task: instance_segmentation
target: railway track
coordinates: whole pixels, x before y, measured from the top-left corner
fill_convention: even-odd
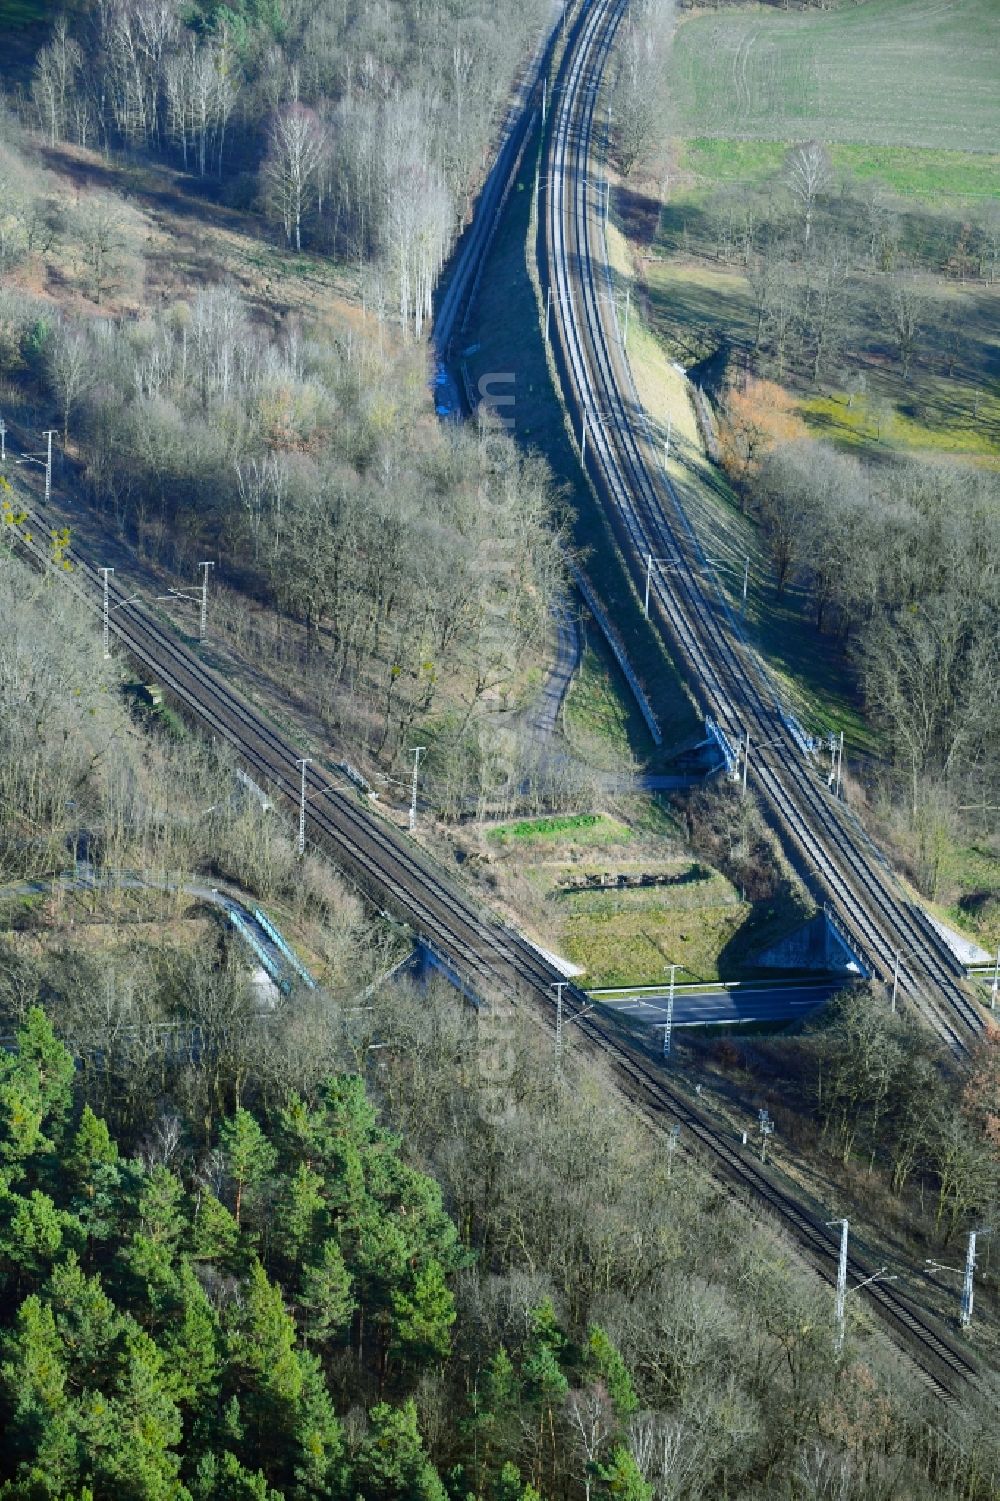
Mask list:
[[[705,714],[714,717],[734,749],[748,740],[754,752],[750,764],[767,813],[789,857],[819,902],[829,909],[877,979],[898,984],[950,1051],[961,1058],[983,1026],[982,1015],[965,987],[963,967],[903,892],[887,865],[803,755],[766,668],[746,642],[660,462],[621,341],[605,239],[606,190],[595,161],[593,121],[604,67],[628,0],[585,0],[561,69],[544,173],[546,200],[540,223],[541,260],[552,299],[555,350],[566,398],[577,425],[583,461],[604,502],[639,589],[645,583],[646,557],[669,560],[671,567],[654,572],[649,605],[675,659],[686,669]]]
[[[529,1000],[554,1017],[553,984],[564,977],[527,939],[482,908],[415,844],[366,810],[355,795],[314,765],[307,768],[307,829],[312,840],[346,868],[375,902],[403,919],[418,938],[444,957],[475,992],[485,997],[501,993]],[[574,1022],[585,1049],[611,1066],[629,1103],[657,1130],[678,1122],[684,1127],[684,1143],[727,1189],[766,1209],[789,1235],[810,1265],[830,1283],[835,1279],[838,1245],[821,1216],[801,1204],[775,1171],[757,1163],[685,1091],[615,1032],[606,1017],[589,1010],[589,997],[571,985],[564,996],[565,1020]],[[252,773],[297,806],[300,793],[299,750],[116,582],[109,581],[109,626],[122,645],[211,734],[229,742]],[[874,1281],[864,1291],[892,1337],[902,1346],[932,1390],[945,1397],[957,1397],[979,1371],[959,1340],[894,1286]],[[70,548],[71,573],[60,573],[98,617],[103,614],[103,582],[85,558]],[[20,537],[42,567],[51,565],[45,539],[52,529],[45,516],[34,510]],[[880,1263],[855,1247],[848,1267],[852,1282],[870,1277]]]

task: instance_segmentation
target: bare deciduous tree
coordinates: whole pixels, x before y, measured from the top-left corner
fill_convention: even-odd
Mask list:
[[[803,219],[803,239],[805,247],[809,248],[812,232],[816,201],[832,181],[832,169],[827,151],[819,142],[811,141],[795,147],[789,152],[785,162],[785,178],[791,192],[800,205]]]
[[[276,112],[272,120],[268,138],[268,151],[262,170],[268,201],[273,211],[282,222],[287,242],[301,252],[303,220],[316,201],[321,164],[328,149],[325,133],[315,113],[297,101]]]
[[[987,662],[998,650],[997,631],[985,609],[954,591],[908,606],[892,618],[880,617],[867,631],[864,658],[864,683],[869,704],[891,729],[898,758],[908,767],[913,817],[918,811],[921,779],[928,770],[947,778],[966,753],[973,751],[990,701],[994,701]]]
[[[665,73],[667,52],[671,40],[674,22],[674,0],[645,0],[642,4],[628,7],[621,25],[616,50],[612,108],[614,150],[622,174],[625,178],[659,143],[666,121]]]
[[[92,367],[92,358],[89,343],[81,330],[60,323],[53,332],[46,350],[49,376],[62,408],[63,442],[67,442],[71,414],[90,383]]]
[[[615,1417],[612,1404],[603,1386],[596,1385],[585,1389],[570,1391],[566,1401],[566,1416],[574,1446],[579,1453],[585,1501],[590,1501],[593,1486],[602,1454],[615,1429]]]
[[[118,286],[127,265],[132,238],[130,217],[121,201],[102,193],[90,193],[77,202],[70,219],[70,232],[81,262],[85,288],[96,303],[100,305],[109,291]]]
[[[888,298],[882,303],[882,314],[885,325],[894,340],[904,380],[909,380],[913,359],[923,327],[926,315],[926,300],[912,274],[904,273],[893,277],[890,284]]]
[[[69,35],[66,18],[60,16],[55,25],[51,43],[40,51],[36,60],[32,84],[32,98],[52,147],[65,135],[74,90],[83,59],[80,47]]]
[[[811,378],[814,386],[828,367],[846,338],[846,282],[849,262],[846,244],[831,241],[826,243],[810,268],[811,273],[804,284],[801,320],[805,349],[809,358]]]

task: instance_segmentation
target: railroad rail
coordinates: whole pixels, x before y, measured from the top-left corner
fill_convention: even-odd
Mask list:
[[[675,660],[687,673],[705,715],[715,720],[732,745],[748,741],[753,748],[752,769],[767,816],[778,832],[786,854],[822,907],[827,904],[874,975],[909,997],[950,1052],[962,1058],[983,1026],[983,1015],[965,987],[964,969],[941,938],[922,922],[883,858],[802,754],[772,678],[746,640],[706,560],[676,492],[662,470],[621,339],[605,237],[608,194],[595,158],[593,121],[603,73],[627,0],[585,0],[562,64],[543,175],[546,198],[538,229],[544,281],[552,291],[555,353],[566,399],[578,427],[582,460],[604,504],[639,589],[645,584],[647,556],[671,559],[676,566],[654,572],[650,610]]]
[[[554,1021],[553,986],[565,978],[527,939],[476,902],[413,841],[363,806],[353,787],[340,785],[313,763],[306,768],[306,815],[309,837],[352,874],[369,897],[405,921],[416,937],[445,958],[478,995],[488,998],[499,993],[531,1001]],[[609,1064],[632,1108],[658,1131],[678,1122],[684,1127],[684,1144],[729,1191],[765,1208],[798,1246],[806,1261],[830,1283],[835,1280],[838,1246],[820,1214],[803,1207],[773,1168],[756,1163],[710,1115],[631,1043],[621,1040],[609,1018],[591,1010],[587,994],[570,984],[564,990],[564,1019],[574,1019],[584,1049]],[[109,625],[119,642],[208,732],[232,745],[252,776],[297,806],[300,795],[300,750],[114,580],[108,580]],[[952,1399],[979,1373],[976,1364],[953,1334],[891,1284],[875,1281],[865,1288],[865,1296],[934,1392]],[[74,589],[99,618],[103,612],[103,579],[75,548],[62,554],[72,567],[56,576]],[[54,530],[46,517],[34,509],[17,535],[43,569],[52,565],[47,539]],[[879,1263],[855,1245],[848,1269],[853,1282],[870,1277]]]

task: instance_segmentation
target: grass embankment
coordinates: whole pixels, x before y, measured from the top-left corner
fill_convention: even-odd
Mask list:
[[[942,882],[947,898],[943,913],[944,919],[957,925],[992,952],[1000,947],[1000,851],[995,840],[993,849],[978,845],[948,849],[943,863]]]
[[[621,635],[633,666],[647,689],[662,730],[665,750],[690,738],[698,724],[677,672],[653,631],[642,620],[641,607],[605,518],[581,472],[577,450],[568,433],[564,409],[549,372],[535,291],[528,270],[528,258],[533,256],[531,215],[535,160],[533,147],[528,153],[482,276],[480,291],[462,339],[465,363],[473,391],[493,389],[499,396],[513,395],[513,405],[501,409],[501,415],[511,418],[517,440],[543,454],[566,498],[573,543],[583,554],[585,568]],[[616,751],[626,748],[633,759],[648,764],[655,759],[646,728],[629,703],[620,714],[595,717],[577,698],[588,693],[597,668],[580,675],[568,701],[567,714],[587,736],[608,734]],[[604,664],[605,682],[624,703],[631,697],[609,655]]]
[[[52,24],[57,16],[69,10],[72,6],[55,5],[49,0],[0,0],[0,89],[12,99],[21,91],[26,96],[29,92],[39,49],[49,40]]]
[[[584,633],[581,663],[565,704],[563,727],[567,741],[574,753],[589,764],[613,772],[627,768],[631,761],[648,764],[656,754],[648,729],[611,653],[595,625],[580,623]]]
[[[663,980],[666,964],[682,963],[688,976],[711,981],[720,978],[719,958],[743,925],[749,910],[723,876],[713,872],[684,885],[685,866],[677,869],[678,885],[655,887],[648,890],[586,891],[567,893],[562,902],[562,949],[571,960],[584,968],[586,985],[594,987],[654,984]]]
[[[586,813],[581,814],[528,819],[492,827],[487,831],[487,838],[501,845],[514,841],[525,844],[560,842],[572,842],[575,846],[588,848],[594,846],[625,843],[631,838],[631,832],[625,825],[603,813]]]
[[[795,712],[814,730],[843,732],[853,749],[872,750],[876,742],[858,711],[854,685],[842,654],[831,639],[803,627],[801,594],[793,586],[780,595],[759,530],[742,511],[722,471],[707,458],[694,413],[690,383],[673,365],[673,356],[661,340],[661,309],[656,277],[663,267],[644,267],[646,282],[638,299],[633,295],[627,348],[639,396],[663,442],[670,433],[667,473],[734,612],[741,615],[745,632],[767,661]],[[608,235],[608,248],[620,301],[624,302],[624,284],[633,277],[632,252],[620,228],[612,221]],[[742,609],[742,590],[746,558],[750,558],[746,613]],[[618,211],[617,197],[612,204],[614,221]]]
[[[943,852],[937,878],[937,900],[925,903],[933,914],[993,955],[1000,949],[1000,846],[994,837],[992,849],[986,844],[948,844]]]
[[[760,972],[752,962],[755,954],[802,923],[809,913],[787,897],[772,903],[750,904],[723,874],[680,854],[671,860],[630,857],[624,853],[613,861],[612,874],[641,871],[659,878],[656,886],[550,890],[558,916],[558,948],[584,970],[583,982],[590,988],[638,986],[660,983],[669,963],[683,965],[683,979],[708,981],[740,979]]]
[[[542,943],[581,967],[587,987],[657,984],[669,962],[683,965],[687,979],[739,978],[751,954],[803,916],[788,902],[750,904],[727,878],[691,854],[667,804],[657,796],[634,796],[617,806],[618,817],[605,812],[525,820],[499,825],[483,833],[464,831],[465,850],[488,876],[489,887],[515,909]]]
[[[0,0],[0,32],[7,30],[18,30],[35,24],[45,19],[51,8],[46,0]]]

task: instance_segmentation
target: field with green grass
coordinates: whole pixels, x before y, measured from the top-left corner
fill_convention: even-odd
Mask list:
[[[720,958],[746,920],[749,910],[722,875],[713,874],[709,879],[686,886],[639,891],[568,893],[563,901],[562,952],[584,969],[588,987],[652,984],[662,980],[666,963],[682,963],[691,976],[708,981],[720,978]]]
[[[802,384],[802,369],[769,375],[801,392],[800,414],[814,435],[877,461],[893,452],[1000,463],[1000,295],[981,255],[967,255],[970,237],[986,235],[1000,195],[1000,16],[995,0],[841,0],[829,9],[786,12],[749,5],[685,17],[679,24],[669,67],[676,164],[657,234],[658,259],[649,266],[648,285],[655,326],[669,353],[689,367],[711,359],[724,347],[754,348],[758,330],[753,291],[740,258],[720,251],[720,224],[753,198],[757,217],[773,221],[767,234],[783,234],[780,203],[786,154],[797,141],[818,140],[829,146],[834,181],[825,199],[831,234],[853,235],[851,304],[842,314],[850,327],[838,365],[825,371],[819,388]],[[886,272],[917,268],[920,324],[912,373],[900,373],[885,327]],[[856,220],[873,189],[894,227],[895,247],[887,265],[866,264]],[[866,388],[860,397],[842,388],[856,368],[863,369]]]
[[[763,914],[748,904],[725,876],[691,855],[668,804],[656,795],[634,794],[614,801],[614,810],[508,821],[487,829],[465,830],[466,853],[489,870],[491,888],[508,901],[544,945],[584,967],[588,985],[644,984],[660,979],[666,962],[683,963],[696,977],[713,978],[738,972],[748,930],[754,932]]]
[[[561,952],[584,969],[588,988],[653,984],[661,980],[667,963],[683,964],[687,978],[704,980],[737,979],[757,972],[752,959],[762,949],[801,923],[811,913],[788,891],[771,903],[748,904],[725,876],[699,862],[677,859],[663,867],[672,871],[668,883],[646,888],[563,890],[554,894],[558,916],[557,944]]]
[[[629,829],[618,820],[603,813],[585,813],[576,815],[556,816],[522,820],[492,827],[487,832],[487,838],[502,845],[515,841],[521,844],[550,843],[586,848],[604,845],[626,843],[632,837]]]
[[[516,820],[485,829],[464,831],[464,856],[489,873],[489,885],[527,925],[539,942],[583,968],[587,986],[655,984],[668,962],[682,963],[692,979],[740,978],[755,951],[805,917],[790,889],[768,902],[749,903],[726,876],[701,859],[693,858],[669,805],[657,795],[631,794],[614,800],[614,811]]]
[[[859,4],[842,3],[827,11],[781,12],[750,7],[691,16],[679,25],[671,59],[670,90],[680,133],[687,137],[723,137],[780,142],[813,139],[875,147],[918,147],[933,151],[996,153],[1000,135],[1000,30],[996,0],[866,0]]]
[[[933,202],[993,200],[1000,186],[1000,154],[934,150],[911,147],[831,143],[830,156],[835,172],[862,181],[877,180],[904,199]],[[781,172],[789,141],[696,137],[683,140],[678,147],[678,164],[684,173],[705,184],[760,183]]]

